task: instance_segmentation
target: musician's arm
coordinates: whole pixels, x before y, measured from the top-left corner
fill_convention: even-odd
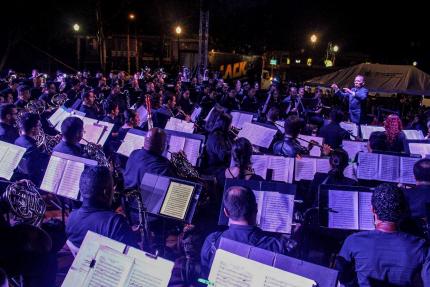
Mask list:
[[[366,99],[368,95],[368,90],[364,88],[360,89],[358,91],[354,92],[354,97],[355,97],[361,100],[362,101]]]

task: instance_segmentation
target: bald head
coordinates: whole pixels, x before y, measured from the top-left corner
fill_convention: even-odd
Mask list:
[[[364,76],[360,75],[357,75],[355,78],[354,82],[354,86],[357,88],[362,88],[360,87],[364,86],[365,81],[364,80]]]
[[[146,135],[144,145],[144,149],[153,153],[162,155],[166,145],[166,135],[164,131],[164,130],[157,128],[151,128]]]

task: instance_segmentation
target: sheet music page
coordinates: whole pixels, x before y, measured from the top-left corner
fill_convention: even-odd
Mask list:
[[[341,122],[340,125],[342,128],[348,131],[355,137],[359,136],[358,135],[358,127],[355,123],[349,122]],[[354,137],[349,137],[352,138]]]
[[[127,157],[129,157],[131,153],[135,150],[140,149],[144,146],[145,137],[141,135],[138,135],[128,132],[125,137],[119,148],[118,147],[117,153],[121,154]]]
[[[304,277],[254,261],[234,254],[218,248],[216,252],[209,276],[209,280],[213,286],[232,287],[282,287],[311,287],[317,285],[314,281]]]
[[[59,185],[57,193],[58,195],[77,200],[79,196],[79,189],[80,177],[85,167],[84,163],[72,161],[67,161],[67,162],[63,176]]]
[[[26,151],[26,149],[22,147],[15,145],[10,144],[6,149],[3,156],[1,160],[0,169],[0,177],[2,177],[8,180],[9,180],[13,177],[14,171],[17,167],[23,156]]]
[[[160,257],[154,259],[148,256],[141,250],[131,247],[130,247],[127,253],[128,256],[135,259],[128,281],[125,286],[134,287],[167,287],[169,282],[174,265],[174,263],[170,261],[164,259]]]
[[[270,191],[261,191],[264,195],[260,225],[261,228],[266,231],[284,233],[291,233],[291,227],[294,204],[294,195]]]
[[[183,149],[185,153],[187,158],[193,166],[196,166],[197,164],[198,159],[200,155],[200,147],[201,141],[196,139],[188,138],[186,138],[185,141],[184,147]]]
[[[6,144],[6,142],[0,141],[0,163],[2,159],[6,154],[8,149],[8,148]]]
[[[299,181],[303,179],[306,180],[311,180],[313,179],[316,172],[316,158],[311,158],[303,157],[299,159],[296,158],[295,161],[295,169],[294,167],[295,173],[295,181]]]
[[[276,126],[281,133],[284,134],[285,132],[284,126],[285,122],[283,121],[276,121],[275,124],[276,122]]]
[[[85,281],[84,286],[93,287],[121,287],[125,286],[129,274],[134,263],[134,259],[123,254],[115,250],[105,246],[100,246],[95,259],[95,263],[94,267],[90,270],[89,274]]]
[[[402,130],[406,137],[406,139],[411,140],[423,140],[424,138],[424,136],[421,130],[420,131],[416,130]]]
[[[411,184],[416,184],[416,181],[413,173],[413,169],[414,165],[420,158],[412,157],[400,157],[400,183]]]
[[[328,173],[331,169],[330,163],[328,158],[318,158],[320,159],[316,159],[316,172],[324,173]]]
[[[205,117],[204,121],[207,122],[210,116],[215,108],[214,106],[209,112],[207,116]]]
[[[41,189],[45,191],[53,193],[57,193],[58,187],[61,180],[62,179],[67,162],[67,160],[55,156],[51,156],[42,182],[40,188]]]
[[[345,169],[344,172],[344,176],[348,178],[350,178],[356,180],[357,180],[356,172],[355,167],[355,165],[350,163]]]
[[[63,121],[67,118],[71,116],[71,113],[69,111],[65,110],[63,111],[65,112],[60,113],[57,120],[57,124],[55,125],[55,129],[60,132],[61,132],[61,126]]]
[[[240,114],[240,112],[236,111],[232,112],[230,112],[230,114],[232,117],[232,121],[231,125],[237,128],[239,128],[238,125]]]
[[[98,142],[99,145],[103,146],[106,142],[108,138],[111,133],[114,126],[114,124],[106,122],[100,121],[98,121],[98,125],[105,127],[105,128],[102,133],[101,137]]]
[[[95,259],[98,250],[100,246],[106,246],[117,251],[122,253],[127,245],[119,242],[90,231],[88,231],[79,249],[79,251],[72,264],[62,285],[62,287],[78,287],[82,285],[86,277],[90,270],[90,265],[93,259]]]
[[[409,143],[409,149],[411,154],[415,154],[420,155],[424,158],[428,155],[430,155],[430,144],[426,143]]]
[[[196,122],[201,113],[202,109],[201,107],[195,107],[191,115],[191,120],[192,122]]]
[[[351,161],[355,160],[356,154],[359,152],[368,152],[367,148],[367,144],[366,142],[352,141],[348,141],[344,140],[342,143],[342,147],[348,154],[350,162]]]
[[[51,126],[56,126],[59,122],[62,117],[62,114],[66,112],[66,110],[61,107],[59,107],[48,119],[48,121],[53,125]]]
[[[318,144],[322,146],[323,142],[323,138],[320,137],[310,136],[299,134],[298,138],[296,139],[299,141],[302,146],[306,147],[310,144],[308,142],[312,140],[317,142]],[[316,146],[313,146],[313,147],[310,151],[309,155],[312,156],[320,157],[321,155],[321,148]]]
[[[372,230],[374,229],[374,225],[373,214],[371,210],[371,202],[372,192],[359,192],[359,208],[358,212],[359,216],[359,229],[362,230]]]
[[[329,207],[328,216],[328,228],[346,229],[359,230],[358,219],[358,192],[338,190],[329,190],[328,193],[329,200],[328,201],[328,209]]]
[[[273,169],[272,180],[279,181],[283,181],[287,183],[292,183],[292,179],[293,169],[294,167],[292,161],[294,161],[294,159],[281,156],[270,156],[269,159],[269,164],[268,168]]]
[[[186,138],[172,135],[171,137],[170,135],[169,146],[169,150],[171,153],[175,152],[179,152],[179,151],[184,149]],[[167,158],[170,159],[170,153],[167,153]]]
[[[242,128],[245,123],[252,123],[253,117],[253,115],[252,114],[242,113],[238,113],[239,115],[237,119],[236,125],[232,125],[238,128]]]
[[[361,179],[370,180],[376,179],[378,174],[379,166],[378,168],[379,160],[379,155],[374,153],[359,153],[358,156],[358,161],[357,178]]]
[[[258,227],[259,226],[261,221],[261,215],[263,206],[264,194],[262,191],[258,190],[253,190],[253,192],[256,198],[257,208],[258,208],[257,213],[256,223]]]
[[[244,137],[246,138],[254,145],[266,148],[268,148],[273,140],[273,138],[275,135],[277,131],[273,129],[267,128],[262,126],[249,123],[244,123],[243,127],[239,132],[238,137]]]
[[[192,123],[188,123],[185,121],[172,117],[170,117],[166,124],[165,129],[168,130],[178,131],[180,132],[193,133],[194,131],[194,124]]]
[[[252,164],[252,168],[254,169],[255,174],[259,175],[265,179],[266,179],[267,175],[268,164],[269,158],[271,156],[265,155],[252,155],[251,160]]]
[[[105,128],[102,126],[101,126],[94,124],[84,124],[84,130],[83,139],[85,139],[87,141],[81,140],[80,142],[81,144],[85,144],[86,146],[87,142],[86,141],[97,144]]]
[[[399,182],[400,178],[400,157],[398,156],[381,154],[379,160],[379,172],[380,180],[384,181],[393,182]]]
[[[161,214],[173,217],[182,220],[184,219],[194,190],[194,186],[173,181],[171,181],[164,200],[163,204],[161,208],[160,213]]]
[[[360,128],[361,126],[362,137],[364,140],[368,140],[372,132],[377,131],[385,131],[385,128],[381,126],[373,126],[361,125]]]

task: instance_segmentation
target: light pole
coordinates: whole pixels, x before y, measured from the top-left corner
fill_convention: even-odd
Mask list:
[[[180,70],[180,35],[182,32],[182,30],[180,26],[177,26],[175,30],[175,31],[177,35],[177,46],[178,62],[178,67]]]
[[[335,65],[335,61],[337,52],[339,51],[339,47],[338,45],[334,45],[332,49],[333,53],[333,66]]]
[[[130,74],[131,65],[130,52],[130,22],[134,21],[135,17],[136,16],[132,13],[131,12],[128,16],[129,21],[127,27],[127,61],[128,73]]]
[[[80,65],[80,36],[79,38],[80,25],[76,23],[76,24],[73,25],[73,30],[75,31],[76,35],[76,48],[77,64],[77,68],[79,71]]]

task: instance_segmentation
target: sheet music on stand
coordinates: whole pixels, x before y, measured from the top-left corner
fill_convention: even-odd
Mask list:
[[[77,117],[83,120],[85,113],[69,108],[68,109],[64,107],[61,107],[57,109],[57,110],[48,120],[54,127],[57,131],[61,132],[61,126],[63,121],[67,118],[73,116]]]
[[[329,268],[308,262],[288,256],[263,249],[222,237],[221,236],[218,249],[226,251],[264,264],[270,266],[307,278],[314,280],[319,287],[333,287],[337,286],[339,273],[337,270]],[[286,285],[276,285],[277,287]]]
[[[321,185],[319,188],[319,204],[320,226],[337,229],[356,230],[374,230],[374,224],[373,215],[371,211],[371,199],[373,190],[365,187],[347,186]]]
[[[272,232],[284,233],[288,234],[291,233],[291,229],[294,207],[294,201],[296,190],[296,185],[291,184],[276,182],[258,181],[244,180],[226,179],[224,189],[224,193],[230,186],[246,186],[252,189],[256,197],[256,201],[258,206],[257,220],[257,224],[262,230]],[[228,225],[228,220],[223,211],[223,205],[222,203],[218,224],[221,225]]]
[[[238,137],[243,137],[248,139],[252,144],[260,147],[269,148],[270,145],[277,131],[276,129],[273,129],[259,125],[246,122],[246,123],[243,124],[243,128],[239,131]]]
[[[26,148],[16,145],[8,143],[9,142],[0,141],[0,178],[3,178],[9,180],[11,179],[13,175],[15,170],[19,164],[26,151]]]
[[[295,181],[306,180],[313,180],[315,173],[319,172],[322,173],[328,173],[330,170],[329,158],[304,157],[298,159],[296,157],[295,162],[294,170],[295,172]]]
[[[75,200],[79,200],[79,187],[80,177],[86,165],[91,166],[98,166],[96,161],[57,152],[54,152],[50,158],[44,177],[41,184],[40,189],[57,195]]]
[[[389,154],[367,153],[359,152],[358,155],[358,161],[357,178],[367,180],[375,180],[387,182],[410,184],[415,184],[415,179],[413,175],[413,165],[421,158],[417,157],[402,156]]]
[[[202,188],[201,184],[168,177],[145,173],[140,188],[143,203],[148,213],[171,218],[184,222],[191,223],[200,194]]]
[[[407,140],[424,140],[424,136],[421,130],[403,130],[403,132],[405,135]]]
[[[195,107],[191,115],[191,121],[195,123],[198,119],[202,111],[202,108],[198,106],[195,106]]]
[[[314,141],[318,143],[321,147],[323,144],[324,139],[322,137],[310,136],[299,134],[297,138],[297,139],[302,146],[306,147],[308,146],[310,141]],[[311,156],[320,157],[321,155],[321,148],[317,146],[313,146],[309,154]]]
[[[284,124],[286,123],[283,121],[279,120],[275,122],[277,129],[283,134],[285,133]]]
[[[84,126],[84,131],[83,138],[80,142],[80,144],[88,145],[87,142],[89,142],[103,146],[105,143],[112,130],[114,125],[110,123],[96,120],[91,118],[83,117]]]
[[[430,155],[430,143],[428,142],[409,142],[409,150],[411,154],[421,155],[422,158],[424,158]]]
[[[143,148],[146,134],[146,132],[140,130],[134,129],[130,129],[127,133],[125,137],[117,151],[117,153],[123,155],[127,157],[129,157],[131,153],[135,150],[137,150]]]
[[[61,287],[113,286],[111,287],[133,286],[144,286],[167,287],[170,279],[174,264],[173,262],[151,255],[132,247],[128,247],[124,244],[92,232],[88,231],[86,236],[72,265]]]
[[[170,152],[177,152],[181,150],[184,151],[189,162],[194,166],[198,166],[199,162],[199,158],[202,151],[205,140],[205,136],[197,134],[192,134],[175,131],[166,130],[167,138],[168,143]],[[162,155],[170,160],[170,153],[166,150]]]
[[[294,167],[294,158],[285,157],[281,156],[263,155],[252,155],[251,160],[255,174],[259,175],[267,180],[282,181],[288,183],[293,183]],[[270,179],[269,176],[269,170],[272,171]]]
[[[361,125],[361,132],[363,140],[368,140],[372,132],[379,131],[385,131],[385,128],[381,126],[375,126]]]
[[[299,286],[304,287],[310,287],[317,286],[316,282],[310,279],[267,265],[258,262],[229,252],[221,249],[217,249],[208,279],[211,285],[223,287],[248,286],[257,286],[276,287],[280,286],[291,287]]]
[[[254,115],[253,113],[246,112],[234,110],[230,112],[230,114],[232,117],[232,123],[231,125],[239,129],[242,129],[244,124],[244,123],[249,122],[247,123],[252,123],[252,122]]]
[[[192,122],[187,122],[183,120],[178,119],[173,117],[170,117],[166,124],[165,129],[165,130],[169,130],[187,133],[191,133],[191,135],[194,131],[194,123]]]
[[[342,128],[348,131],[352,136],[350,136],[350,139],[354,139],[354,137],[358,137],[358,128],[357,124],[350,122],[341,122],[340,124],[341,128]]]
[[[357,153],[362,152],[367,152],[367,142],[342,140],[342,148],[347,152],[349,157],[349,161],[354,161],[356,157]]]

